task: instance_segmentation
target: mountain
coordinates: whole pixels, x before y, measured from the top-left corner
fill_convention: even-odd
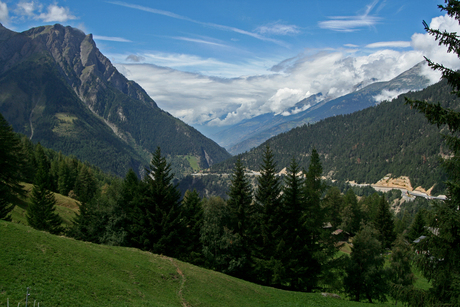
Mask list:
[[[151,153],[160,145],[163,155],[168,156],[178,171],[190,170],[198,165],[202,168],[206,168],[217,162],[222,161],[230,156],[225,150],[193,128],[159,108],[156,104],[138,84],[125,78],[98,49],[91,34],[86,35],[81,30],[56,24],[52,26],[42,26],[20,33],[9,30],[0,25],[0,111],[16,132],[24,134],[32,140],[52,149],[68,154],[72,154],[97,166],[104,170],[123,176],[130,167],[140,174],[150,161]]]
[[[239,154],[259,145],[268,139],[274,136],[307,123],[313,123],[325,118],[343,114],[347,114],[373,106],[380,102],[376,98],[385,98],[413,90],[420,90],[428,86],[429,80],[421,75],[421,69],[425,64],[422,62],[412,68],[389,81],[383,82],[375,82],[375,79],[368,81],[372,84],[359,84],[355,86],[355,91],[347,95],[332,100],[325,97],[320,93],[311,96],[299,102],[293,107],[280,114],[269,113],[243,121],[231,127],[212,136],[220,145],[226,148],[232,154]]]
[[[414,188],[420,186],[426,189],[435,186],[434,194],[441,191],[446,177],[440,165],[440,157],[445,158],[451,156],[437,126],[429,124],[424,116],[405,104],[405,97],[424,101],[436,101],[449,108],[458,109],[460,105],[460,98],[450,94],[453,89],[444,80],[419,92],[410,92],[393,99],[351,114],[333,116],[312,124],[303,125],[269,139],[265,143],[238,156],[247,168],[258,171],[266,144],[272,149],[279,171],[289,166],[294,157],[302,168],[308,168],[311,150],[315,147],[321,157],[323,168],[323,175],[332,180],[345,181],[349,180],[361,183],[375,183],[391,172],[393,177],[408,176]],[[230,173],[237,157],[232,158],[212,167],[211,172]],[[442,126],[442,132],[448,132]]]

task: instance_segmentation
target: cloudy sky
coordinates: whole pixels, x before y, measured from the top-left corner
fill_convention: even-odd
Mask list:
[[[270,112],[281,113],[304,98],[320,92],[332,98],[349,93],[356,84],[374,79],[389,80],[423,60],[424,56],[460,69],[459,60],[438,46],[432,37],[426,35],[421,21],[426,20],[431,26],[460,32],[459,24],[444,15],[437,6],[442,0],[348,0],[282,0],[242,0],[204,1],[166,0],[148,1],[144,0],[124,1],[81,0],[26,1],[0,0],[0,23],[14,31],[23,31],[35,26],[58,23],[79,28],[86,33],[92,33],[99,49],[130,79],[137,81],[162,108],[190,124],[217,127],[233,124],[247,118]],[[427,69],[426,73],[434,83],[440,78]]]

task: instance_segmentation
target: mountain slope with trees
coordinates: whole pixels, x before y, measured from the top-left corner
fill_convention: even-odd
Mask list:
[[[388,81],[374,82],[366,86],[365,84],[357,85],[356,90],[346,95],[333,99],[324,96],[320,93],[309,97],[299,102],[287,111],[291,115],[273,114],[275,113],[266,114],[244,121],[216,134],[213,137],[218,143],[227,148],[230,153],[237,154],[247,151],[259,145],[268,139],[279,134],[300,126],[304,124],[313,123],[329,117],[338,115],[349,114],[378,104],[376,97],[380,96],[384,94],[407,92],[413,90],[420,90],[429,85],[429,80],[422,75],[421,71],[425,63],[421,62],[393,79]]]
[[[308,165],[312,148],[316,148],[322,160],[325,177],[342,181],[351,180],[361,183],[375,183],[389,173],[394,177],[409,176],[413,187],[421,186],[427,190],[436,184],[434,192],[444,189],[442,183],[446,178],[444,171],[440,167],[439,157],[449,156],[450,152],[443,142],[438,129],[434,126],[426,125],[426,118],[405,104],[404,96],[415,99],[429,101],[439,101],[445,106],[453,106],[460,102],[460,98],[450,95],[451,88],[444,80],[419,92],[412,92],[402,95],[395,99],[348,115],[341,115],[328,118],[314,124],[308,124],[276,136],[270,139],[258,147],[238,156],[242,159],[249,169],[258,170],[266,144],[270,144],[276,161],[281,169],[288,167],[292,158],[296,157],[301,168]],[[213,167],[211,171],[224,172],[229,172],[237,156]]]
[[[178,172],[191,171],[192,167],[184,157],[191,155],[202,169],[231,156],[226,151],[211,140],[206,138],[193,128],[160,109],[139,85],[121,75],[104,55],[97,48],[91,34],[86,35],[78,29],[57,25],[37,27],[21,33],[11,31],[0,25],[0,111],[16,132],[22,133],[34,141],[39,141],[46,147],[61,151],[66,154],[72,154],[105,170],[123,176],[131,167],[139,174],[149,162],[151,154],[159,146],[171,160],[178,159]]]

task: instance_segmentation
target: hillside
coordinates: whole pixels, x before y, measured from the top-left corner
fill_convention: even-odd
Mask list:
[[[293,107],[280,114],[269,113],[244,121],[214,135],[213,139],[228,150],[231,154],[238,154],[249,150],[259,145],[268,139],[279,134],[308,123],[314,123],[320,120],[333,116],[348,114],[376,105],[378,102],[375,97],[384,96],[396,93],[407,92],[413,90],[420,90],[428,86],[429,82],[421,73],[421,68],[426,64],[422,62],[391,80],[388,81],[374,82],[368,85],[363,84],[357,85],[355,91],[344,96],[333,99],[324,96],[320,93],[309,97],[299,102]]]
[[[30,288],[29,304],[35,301],[42,306],[234,306],[361,306],[361,303],[323,297],[320,293],[303,293],[286,291],[260,286],[219,273],[207,270],[170,258],[130,248],[103,246],[51,235],[47,233],[34,230],[26,226],[0,221],[0,246],[8,248],[0,248],[0,263],[5,264],[0,266],[0,305],[5,305],[8,300],[13,307],[19,302],[23,304],[27,286]]]
[[[25,135],[35,142],[41,142],[44,146],[68,154],[72,154],[99,167],[105,171],[124,176],[130,167],[140,174],[150,161],[150,153],[160,146],[164,154],[174,161],[180,172],[190,172],[194,164],[204,169],[231,156],[225,150],[193,128],[160,109],[156,104],[137,83],[126,79],[97,48],[91,34],[86,35],[78,29],[57,25],[37,27],[21,33],[11,31],[0,25],[0,112],[16,131]]]
[[[390,173],[395,177],[408,176],[414,188],[421,186],[426,190],[437,184],[433,193],[442,188],[442,183],[445,178],[444,174],[439,167],[439,158],[449,155],[437,127],[429,124],[423,115],[409,108],[404,101],[404,95],[421,100],[438,101],[447,106],[457,105],[460,99],[450,95],[451,88],[444,82],[440,82],[422,91],[405,94],[389,102],[383,102],[379,105],[356,112],[352,114],[332,117],[313,124],[305,125],[274,137],[267,141],[273,151],[280,170],[288,166],[292,158],[296,158],[302,167],[307,167],[311,150],[314,146],[321,155],[323,166],[323,174],[329,178],[343,181],[352,180],[361,183],[374,183]],[[258,170],[265,143],[240,156],[249,169]],[[236,157],[213,167],[212,171],[225,172],[231,172]]]

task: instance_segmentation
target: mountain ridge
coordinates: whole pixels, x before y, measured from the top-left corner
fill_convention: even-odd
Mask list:
[[[0,91],[0,111],[16,131],[43,143],[47,147],[69,154],[74,154],[79,158],[100,167],[104,170],[123,176],[130,167],[140,174],[150,161],[150,153],[161,147],[163,153],[171,159],[177,167],[175,172],[186,172],[192,167],[183,156],[193,156],[200,167],[206,168],[231,156],[225,150],[193,128],[161,109],[157,105],[137,83],[124,77],[98,49],[91,34],[86,34],[77,29],[56,24],[51,26],[42,26],[18,33],[0,26]],[[108,161],[107,154],[113,155],[116,161]],[[92,149],[96,145],[100,147],[99,152]]]
[[[420,90],[428,86],[429,80],[421,75],[421,70],[425,62],[421,62],[410,69],[400,74],[391,80],[387,81],[372,82],[369,84],[356,85],[356,90],[346,95],[333,99],[325,97],[320,93],[316,94],[304,99],[286,111],[294,114],[287,116],[271,113],[258,116],[235,125],[212,136],[215,140],[233,154],[238,154],[249,150],[259,145],[268,139],[289,130],[308,123],[313,123],[325,118],[338,115],[351,113],[378,104],[374,97],[385,91],[396,93],[407,92],[413,90]],[[250,125],[257,128],[257,132],[247,130],[246,125]],[[304,110],[301,109],[308,105],[311,106]],[[265,120],[259,122],[262,117]],[[299,112],[295,110],[299,110],[303,110]]]

